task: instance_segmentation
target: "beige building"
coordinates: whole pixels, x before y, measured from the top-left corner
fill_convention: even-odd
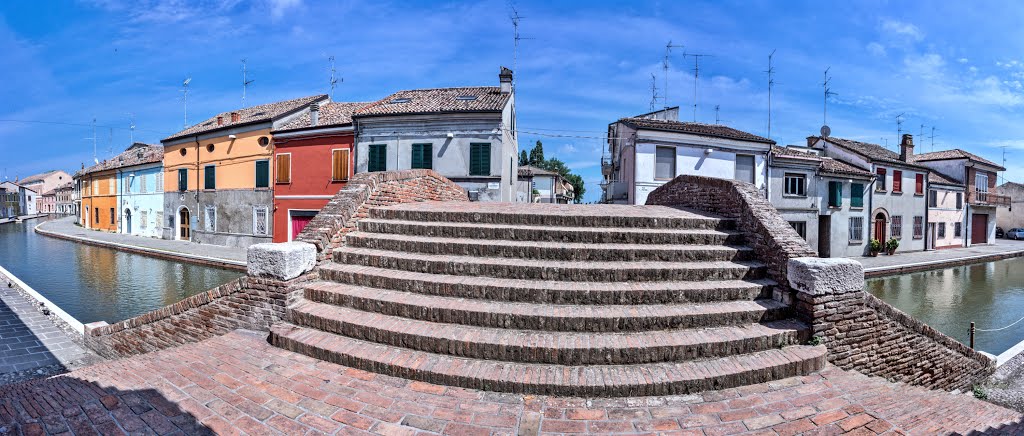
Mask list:
[[[1012,182],[1007,182],[994,189],[998,194],[1008,197],[1009,201],[1005,204],[999,206],[997,216],[997,226],[1001,227],[1004,231],[1014,228],[1024,228],[1024,184]]]
[[[928,209],[928,227],[926,231],[927,248],[932,249],[960,248],[965,246],[964,227],[967,221],[964,205],[965,186],[955,180],[933,171],[929,174]]]

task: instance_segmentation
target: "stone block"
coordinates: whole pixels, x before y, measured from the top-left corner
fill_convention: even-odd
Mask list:
[[[790,259],[788,263],[788,279],[791,287],[796,291],[816,296],[842,294],[854,292],[863,292],[864,286],[863,266],[858,262],[850,259],[830,258],[803,257]]]
[[[291,280],[314,268],[316,261],[317,252],[315,246],[309,243],[293,241],[285,243],[263,243],[250,246],[247,251],[247,257],[248,275],[256,277],[266,277],[278,280]]]

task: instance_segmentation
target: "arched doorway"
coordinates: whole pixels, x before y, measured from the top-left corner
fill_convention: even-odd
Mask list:
[[[887,218],[885,214],[879,211],[875,216],[874,223],[873,239],[877,240],[884,244],[886,240]]]
[[[132,234],[132,218],[130,209],[124,209],[124,226],[123,230],[125,234]]]
[[[190,240],[190,211],[185,207],[181,207],[178,214],[178,227],[177,231],[179,240]]]

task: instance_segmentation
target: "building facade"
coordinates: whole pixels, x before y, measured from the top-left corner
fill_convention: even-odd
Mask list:
[[[257,243],[273,241],[273,191],[271,163],[274,153],[274,146],[270,132],[308,111],[310,103],[327,101],[327,95],[317,95],[241,109],[219,114],[162,140],[164,155],[164,238],[227,246],[244,247]]]
[[[41,196],[72,180],[72,176],[61,170],[52,170],[33,175],[16,181],[18,185],[23,186],[37,193]],[[42,210],[42,205],[37,203],[37,210]],[[48,212],[39,212],[43,214]]]
[[[995,189],[999,171],[1006,171],[1002,166],[976,155],[960,149],[952,149],[916,155],[913,156],[913,161],[929,168],[965,187],[965,197],[964,226],[966,246],[991,243],[995,240],[995,230],[998,220],[998,210],[1000,206],[1010,208],[1010,197],[997,193]]]
[[[996,194],[1007,197],[1008,203],[997,206],[997,225],[1006,231],[1012,228],[1024,228],[1024,184],[1012,182],[1006,182],[995,189]]]
[[[685,174],[739,180],[753,184],[764,193],[766,189],[768,152],[775,141],[725,126],[678,121],[678,106],[634,117],[621,119],[609,125],[608,156],[602,161],[602,171],[605,177],[603,202],[621,204],[644,204],[650,192],[679,175]]]
[[[518,167],[517,196],[517,202],[570,204],[574,199],[574,188],[559,173],[528,165]]]
[[[56,214],[64,216],[75,215],[74,194],[74,188],[76,181],[72,180],[55,188],[54,192],[56,200]]]
[[[911,135],[903,135],[900,155],[879,145],[846,139],[830,137],[825,138],[812,136],[808,138],[808,145],[821,151],[823,155],[867,171],[874,176],[867,198],[866,209],[870,211],[866,237],[884,244],[892,237],[899,241],[899,251],[922,251],[926,249],[925,238],[925,229],[927,225],[927,211],[926,194],[929,169],[914,163],[907,157],[913,155],[913,144]]]
[[[515,201],[518,160],[518,146],[515,125],[515,110],[511,71],[503,67],[499,75],[499,87],[461,87],[400,91],[358,110],[353,116],[356,128],[355,159],[357,172],[389,171],[411,169],[432,169],[466,189],[471,201]]]
[[[354,164],[354,133],[352,113],[370,103],[350,103],[327,102],[323,103],[312,103],[309,111],[273,131],[274,145],[273,242],[285,242],[293,240],[312,219],[345,184],[353,174]]]
[[[118,233],[157,238],[163,237],[164,228],[163,209],[164,196],[163,169],[162,161],[164,155],[162,146],[139,143],[135,143],[112,160],[116,161],[117,186],[119,218]]]
[[[88,229],[112,232],[117,232],[118,228],[117,176],[116,170],[112,169],[108,161],[104,161],[85,169],[81,177],[82,183],[82,213],[79,221],[82,226]]]
[[[56,192],[53,190],[40,194],[37,198],[36,206],[38,213],[50,215],[56,213]]]
[[[11,182],[2,182],[0,185],[0,218],[14,218],[23,214],[20,199],[21,195],[19,186]]]
[[[964,199],[965,186],[954,180],[934,171],[929,174],[928,205],[928,225],[926,231],[926,246],[930,249],[938,249],[957,248],[966,246],[966,240],[964,236],[964,229],[967,224]]]

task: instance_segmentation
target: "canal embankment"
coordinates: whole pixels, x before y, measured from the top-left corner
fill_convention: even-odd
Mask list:
[[[187,241],[168,240],[89,230],[76,225],[74,217],[66,217],[43,222],[36,226],[34,231],[39,234],[50,237],[68,240],[84,244],[105,247],[127,252],[170,260],[181,261],[244,272],[246,268],[246,250],[242,248],[228,247],[194,243]]]
[[[977,245],[972,247],[918,252],[897,253],[892,256],[881,254],[876,257],[863,257],[853,258],[864,266],[865,278],[872,278],[890,276],[988,262],[1024,256],[1024,241],[1015,240],[997,239],[991,244]]]

